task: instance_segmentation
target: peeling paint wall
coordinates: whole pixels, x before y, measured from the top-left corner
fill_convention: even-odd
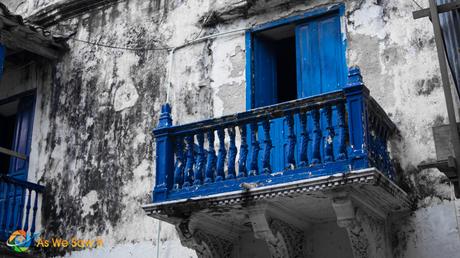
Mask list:
[[[75,236],[85,238],[100,236],[106,240],[104,249],[71,253],[73,257],[150,257],[156,252],[158,221],[144,215],[141,205],[149,202],[151,189],[154,184],[154,160],[155,150],[150,131],[157,123],[160,106],[168,97],[172,103],[174,123],[180,124],[237,112],[245,110],[245,36],[241,33],[205,41],[178,49],[174,53],[170,76],[167,75],[171,59],[167,51],[135,51],[102,47],[69,39],[70,50],[49,73],[52,77],[38,87],[37,111],[35,119],[29,179],[44,183],[48,190],[41,219],[47,235],[66,237]],[[428,241],[441,241],[434,237],[430,239],[416,237],[418,231],[426,231],[435,236],[445,235],[444,229],[424,225],[438,215],[436,205],[441,199],[450,199],[451,189],[443,175],[435,170],[417,171],[415,166],[423,160],[436,157],[430,127],[444,123],[447,119],[431,25],[428,19],[413,20],[411,12],[418,8],[409,0],[357,0],[345,2],[344,34],[347,41],[347,62],[349,66],[359,65],[371,94],[385,110],[401,130],[402,141],[394,145],[394,152],[398,153],[404,173],[404,185],[418,201],[419,210],[403,224],[394,223],[395,234],[406,236],[407,240],[395,243],[398,257],[420,257],[414,246],[423,246]],[[164,0],[158,1],[127,0],[66,20],[51,28],[55,33],[68,35],[74,33],[77,39],[103,44],[135,48],[149,48],[180,45],[205,35],[249,27],[302,12],[316,6],[338,1],[250,1],[249,9],[240,8],[239,1]],[[163,223],[160,236],[161,257],[195,257],[193,250],[181,247],[173,227]],[[24,0],[8,2],[14,11],[27,16],[57,0]],[[442,214],[454,226],[454,215],[446,212]],[[460,252],[460,243],[449,245],[456,253]],[[214,22],[218,17],[225,18],[225,22]],[[199,26],[208,18],[207,28]],[[458,238],[448,238],[453,244]],[[62,250],[53,254],[65,255]]]

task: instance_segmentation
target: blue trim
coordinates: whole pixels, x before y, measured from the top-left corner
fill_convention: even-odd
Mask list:
[[[343,16],[345,12],[345,3],[337,3],[339,4],[334,4],[326,6],[315,8],[304,13],[303,14],[289,17],[280,19],[275,21],[269,22],[263,24],[257,25],[251,29],[251,32],[256,32],[274,28],[276,27],[285,25],[293,23],[301,23],[309,19],[324,15],[325,14],[329,14],[338,11],[339,15]]]
[[[245,35],[246,51],[246,110],[249,110],[253,108],[253,72],[252,68],[253,64],[252,58],[253,54],[252,38],[252,34],[250,31],[246,31]]]

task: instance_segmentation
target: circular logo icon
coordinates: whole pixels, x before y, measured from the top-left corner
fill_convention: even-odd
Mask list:
[[[23,253],[28,252],[30,246],[32,241],[32,237],[31,236],[26,234],[27,233],[23,230],[17,230],[12,233],[8,239],[6,244],[15,252],[19,253]]]

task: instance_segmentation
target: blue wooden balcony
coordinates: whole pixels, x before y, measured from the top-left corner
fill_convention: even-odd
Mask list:
[[[158,126],[153,132],[156,142],[156,183],[153,193],[153,203],[197,198],[230,194],[250,188],[261,188],[315,178],[323,178],[341,173],[345,174],[373,167],[391,181],[396,181],[395,169],[387,145],[389,139],[397,134],[397,128],[376,101],[369,95],[369,91],[363,83],[359,68],[352,68],[349,72],[348,83],[342,90],[320,95],[255,109],[244,112],[183,125],[173,126],[169,104],[163,104]],[[272,122],[278,119],[283,119],[283,128],[272,128]],[[278,143],[280,138],[284,139],[281,146],[273,146],[276,138]]]
[[[33,236],[36,230],[36,223],[37,213],[40,207],[40,197],[43,193],[44,187],[40,185],[26,181],[17,179],[6,175],[0,175],[0,241],[5,242],[13,232],[17,230],[22,230],[31,236]]]

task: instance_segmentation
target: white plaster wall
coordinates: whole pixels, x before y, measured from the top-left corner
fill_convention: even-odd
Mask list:
[[[59,91],[56,85],[45,85],[40,94],[42,99],[34,129],[33,160],[30,171],[37,178],[54,187],[56,195],[51,196],[58,205],[51,210],[55,213],[77,212],[83,231],[72,227],[70,231],[80,237],[90,237],[99,234],[107,241],[105,249],[71,253],[72,257],[131,257],[153,256],[156,247],[157,221],[146,216],[139,206],[147,202],[154,182],[154,150],[149,130],[156,124],[160,105],[167,100],[169,56],[162,51],[141,53],[97,47],[79,42],[69,41],[71,50],[57,66],[56,78],[67,93]],[[454,226],[455,216],[447,210],[452,201],[439,206],[434,204],[441,198],[450,198],[450,192],[441,173],[432,170],[417,172],[414,168],[418,163],[435,156],[430,127],[447,121],[431,27],[428,19],[412,20],[411,12],[418,8],[409,0],[379,1],[367,0],[362,1],[346,1],[346,17],[344,21],[344,34],[348,43],[347,60],[349,66],[359,65],[371,94],[387,112],[401,130],[402,142],[395,145],[405,172],[406,180],[423,205],[410,219],[413,227],[409,229],[397,224],[410,241],[405,245],[397,243],[399,257],[420,257],[420,246],[442,247],[447,245],[449,254],[458,251],[459,241],[454,237],[445,238],[446,244],[439,240],[444,238],[448,226]],[[198,26],[199,19],[207,11],[222,8],[230,4],[225,1],[170,1],[168,14],[161,11],[152,14],[148,12],[151,1],[130,0],[109,8],[72,19],[63,26],[52,28],[58,33],[77,31],[75,38],[122,46],[145,46],[157,41],[169,46],[178,46],[199,36],[249,27],[304,11],[318,5],[336,1],[311,1],[279,9],[268,8],[259,14],[204,30]],[[241,33],[191,45],[177,50],[173,58],[169,99],[172,104],[174,123],[179,124],[232,113],[245,110],[245,54],[244,35]],[[121,203],[119,223],[113,225],[106,219],[110,215],[106,208],[111,191],[81,190],[86,181],[81,175],[92,168],[106,177],[114,176],[102,161],[118,165],[113,173],[121,178],[117,201]],[[174,228],[163,224],[160,237],[163,257],[181,257],[194,254],[191,250],[180,247]],[[21,12],[30,13],[49,1],[30,0],[25,3]],[[103,212],[104,231],[100,232],[90,222],[99,216]],[[106,149],[97,146],[104,140],[124,147],[121,151],[109,144]],[[107,152],[114,157],[119,157],[118,161],[97,156],[97,152]],[[440,217],[445,227],[426,226]],[[434,237],[416,237],[425,230],[430,231]],[[110,123],[103,129],[104,135],[95,129],[103,123]],[[158,77],[149,85],[149,73]],[[74,202],[78,204],[70,209],[66,205]],[[78,223],[71,220],[64,220],[60,223]],[[114,121],[105,116],[114,113]],[[50,117],[56,108],[60,112]],[[78,119],[78,125],[72,123],[73,119]],[[72,149],[78,153],[68,153]],[[142,255],[138,250],[146,250]]]

